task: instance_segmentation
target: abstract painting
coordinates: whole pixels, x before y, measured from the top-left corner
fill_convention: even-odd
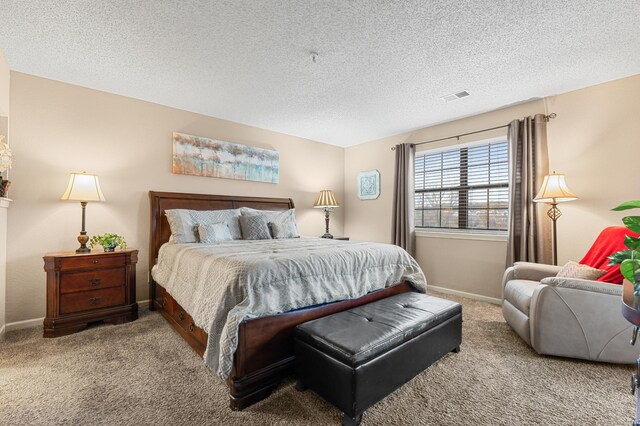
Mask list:
[[[173,132],[173,160],[172,173],[177,174],[182,174],[273,183],[279,183],[279,153],[275,151],[201,137]]]

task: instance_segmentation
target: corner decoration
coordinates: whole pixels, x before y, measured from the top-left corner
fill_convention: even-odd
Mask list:
[[[173,132],[173,160],[172,173],[221,178],[275,183],[279,183],[279,153],[276,151],[253,147]]]
[[[11,182],[6,179],[3,179],[2,172],[8,171],[12,164],[13,159],[13,155],[11,150],[9,146],[4,142],[5,136],[0,134],[0,198],[5,198],[8,194],[8,189],[11,183]]]
[[[377,199],[380,194],[380,173],[376,170],[369,171],[360,172],[357,179],[358,189],[358,198],[361,200],[368,200]]]

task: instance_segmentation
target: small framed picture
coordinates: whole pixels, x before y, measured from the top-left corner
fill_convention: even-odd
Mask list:
[[[380,174],[378,170],[370,170],[370,171],[359,172],[357,179],[358,190],[358,198],[361,200],[370,200],[377,199],[380,194]]]

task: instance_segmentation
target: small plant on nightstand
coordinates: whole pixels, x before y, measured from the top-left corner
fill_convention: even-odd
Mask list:
[[[124,237],[117,234],[111,233],[105,233],[105,234],[93,236],[88,244],[92,248],[98,245],[102,246],[105,252],[113,252],[118,245],[122,249],[126,249],[127,245]]]

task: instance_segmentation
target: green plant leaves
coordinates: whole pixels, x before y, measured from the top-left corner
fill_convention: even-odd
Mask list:
[[[634,284],[636,294],[640,296],[640,286],[635,286],[635,284],[640,284],[640,238],[625,236],[624,245],[630,250],[625,250],[615,253],[609,257],[610,261],[609,265],[613,265],[620,264],[620,270],[623,276]],[[625,226],[633,232],[640,234],[640,216],[627,216],[622,219]],[[612,210],[614,211],[621,211],[640,208],[640,200],[626,201]]]
[[[610,261],[609,266],[621,264],[624,260],[632,258],[633,254],[634,253],[630,250],[622,250],[624,251],[619,251],[610,256],[609,257]]]
[[[623,222],[627,228],[636,233],[640,234],[640,216],[627,216],[622,219]]]
[[[629,248],[629,250],[618,251],[609,257],[610,261],[609,265],[614,265],[619,264],[621,273],[626,279],[635,284],[640,284],[640,253],[638,250],[640,247],[640,238],[636,238],[628,236],[625,236],[625,246]]]
[[[634,258],[635,259],[627,259],[623,261],[620,265],[620,271],[623,276],[632,283],[636,283],[636,272],[640,267],[640,261]]]
[[[126,242],[124,237],[114,233],[107,233],[100,235],[96,235],[91,238],[89,245],[91,247],[98,245],[102,246],[103,248],[120,246],[122,249],[126,249]]]
[[[622,211],[636,208],[640,208],[640,200],[636,200],[634,201],[628,201],[621,204],[612,210],[615,211]]]
[[[637,238],[629,236],[625,236],[625,238],[624,243],[627,248],[631,250],[636,250],[640,249],[640,238]]]

